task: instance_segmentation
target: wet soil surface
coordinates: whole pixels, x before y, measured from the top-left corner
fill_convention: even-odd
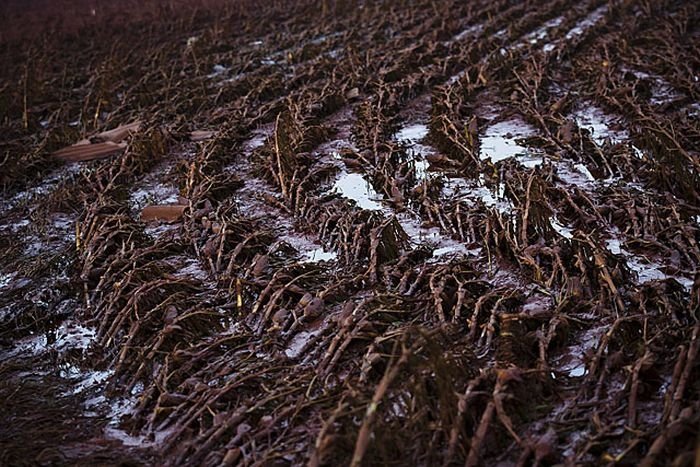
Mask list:
[[[2,37],[0,84],[0,464],[5,465],[669,465],[695,465],[700,417],[700,273],[700,5],[693,2],[597,1],[511,1],[318,2],[300,1],[249,8],[243,3],[160,9],[157,23],[130,3],[128,14],[89,10],[93,23],[49,28],[37,39]]]

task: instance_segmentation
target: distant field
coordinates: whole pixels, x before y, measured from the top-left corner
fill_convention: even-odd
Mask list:
[[[0,465],[273,465],[521,466],[586,465],[698,466],[700,403],[700,2],[623,0],[472,1],[452,0],[236,2],[235,1],[3,2],[0,13]]]
[[[245,5],[251,3],[247,0],[226,1],[222,0],[5,0],[0,5],[0,41],[23,39],[32,39],[50,32],[74,33],[86,27],[111,28],[139,21],[158,21],[176,14],[182,14],[197,9],[206,9],[224,4],[233,5]]]

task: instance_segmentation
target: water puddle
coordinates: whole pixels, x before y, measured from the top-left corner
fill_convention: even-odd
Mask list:
[[[334,261],[337,257],[337,253],[330,251],[326,251],[323,247],[319,247],[310,251],[305,252],[301,263],[308,262]]]
[[[446,82],[447,85],[453,85],[459,81],[466,73],[466,71],[462,71],[448,78]]]
[[[433,244],[437,244],[441,242],[443,238],[438,227],[422,227],[414,217],[404,213],[397,214],[397,219],[402,228],[414,244],[421,244],[426,243]]]
[[[234,75],[233,76],[217,80],[215,84],[218,87],[222,87],[236,83],[241,80],[248,75],[246,74],[248,73],[238,73]]]
[[[144,231],[147,235],[153,239],[157,239],[166,234],[170,232],[174,232],[179,231],[180,225],[176,224],[160,223],[150,223],[144,227]]]
[[[361,209],[378,210],[387,216],[395,216],[402,228],[408,236],[412,245],[426,245],[431,248],[435,248],[434,256],[445,255],[449,253],[460,254],[466,254],[466,249],[462,244],[442,235],[437,227],[423,227],[416,215],[407,212],[397,213],[380,203],[381,198],[366,180],[359,174],[343,173],[330,191],[339,193],[345,198],[354,200]],[[316,248],[306,253],[307,257],[311,253],[318,255],[330,254]]]
[[[680,99],[684,96],[675,89],[669,82],[660,77],[654,77],[654,83],[652,87],[652,95],[649,102],[653,105],[663,105]]]
[[[50,193],[61,182],[80,172],[81,168],[79,164],[68,164],[59,168],[44,178],[39,185],[18,193],[8,200],[1,203],[4,210],[14,209],[23,202],[28,202],[37,197],[44,196]]]
[[[524,146],[522,142],[524,138],[530,137],[536,134],[535,128],[517,119],[511,119],[506,121],[501,122],[491,125],[485,129],[483,136],[480,137],[480,156],[481,160],[489,159],[494,163],[510,158],[515,158],[524,165],[531,168],[543,163],[543,155],[526,146]]]
[[[75,321],[71,320],[65,320],[55,332],[56,339],[51,348],[58,350],[75,349],[86,350],[94,340],[96,335],[96,330],[82,325]]]
[[[465,245],[456,242],[452,242],[452,245],[444,246],[437,248],[433,251],[433,258],[442,258],[448,256],[467,256],[469,255],[476,256],[480,253],[481,249],[473,249],[471,250],[467,249]]]
[[[611,253],[615,255],[621,255],[623,250],[621,246],[622,242],[619,239],[615,238],[611,238],[611,239],[606,240],[606,247]]]
[[[634,254],[625,249],[622,245],[623,242],[617,236],[606,240],[606,247],[609,252],[615,255],[620,255],[624,257],[630,270],[636,273],[639,284],[644,284],[651,281],[660,280],[665,280],[671,278],[679,282],[687,291],[691,291],[694,283],[693,279],[688,278],[681,276],[664,273],[665,265],[653,261],[643,256]],[[614,233],[620,234],[617,229],[612,229]]]
[[[253,137],[247,141],[243,145],[243,149],[245,153],[250,154],[255,150],[263,146],[267,140],[272,134],[273,130],[270,128],[268,129],[262,129],[258,130],[253,133]]]
[[[621,70],[630,73],[636,78],[640,80],[645,80],[651,82],[651,91],[652,95],[649,102],[655,105],[659,105],[667,103],[682,97],[682,95],[675,90],[671,84],[662,77],[654,74],[650,74],[646,72],[632,69],[624,68]]]
[[[445,198],[452,199],[450,198],[468,200],[475,202],[481,202],[487,207],[496,209],[503,214],[507,214],[511,212],[514,207],[511,201],[505,197],[505,186],[502,182],[497,186],[495,191],[488,188],[485,182],[485,178],[482,173],[479,178],[478,182],[469,181],[463,178],[452,178],[448,179],[443,187],[442,193]]]
[[[1,290],[7,287],[12,281],[17,274],[16,272],[12,272],[8,273],[0,273],[0,290]]]
[[[326,155],[330,156],[330,160],[327,162],[338,161],[343,161],[342,153],[345,151],[357,152],[359,150],[353,144],[345,139],[336,139],[322,144],[312,152],[314,155],[318,156],[322,159]]]
[[[700,117],[700,103],[696,102],[689,105],[686,110],[689,117]]]
[[[577,340],[578,344],[567,347],[563,354],[555,359],[555,367],[560,373],[564,373],[571,378],[578,378],[583,377],[586,373],[586,361],[596,349],[599,342],[602,336],[606,331],[606,327],[602,326],[589,329],[582,334]]]
[[[566,40],[570,40],[579,36],[583,34],[601,20],[607,12],[608,7],[607,5],[603,5],[591,13],[584,19],[568,32],[565,37]]]
[[[249,164],[249,157],[255,150],[265,145],[268,140],[272,135],[274,131],[274,125],[266,125],[253,131],[250,138],[243,143],[241,147],[241,153],[243,157],[238,158],[224,168],[224,171],[228,173],[240,174],[243,170],[247,170],[246,166]],[[260,179],[249,176],[250,183],[257,185],[264,186],[264,183]]]
[[[484,26],[482,24],[473,25],[468,27],[457,34],[450,39],[447,43],[452,43],[459,42],[469,37],[474,37],[478,35],[482,31]]]
[[[569,41],[582,35],[589,29],[598,23],[604,16],[607,12],[607,5],[603,5],[591,13],[574,27],[568,31],[563,40],[561,39],[544,44],[541,50],[545,53],[549,53],[556,49],[559,44],[564,40]],[[540,37],[540,33],[536,32],[536,36],[529,39],[533,44],[546,37],[546,32]],[[558,26],[561,22],[552,27]]]
[[[423,246],[433,249],[433,258],[450,255],[467,255],[474,252],[469,250],[461,243],[443,235],[438,227],[426,227],[422,226],[416,216],[406,213],[400,213],[396,215],[397,220],[408,237],[410,242],[414,247]]]
[[[76,395],[87,391],[98,386],[103,386],[112,375],[113,371],[94,371],[84,372],[78,369],[72,369],[67,371],[72,374],[73,377],[80,375],[82,377],[75,385],[66,395]]]
[[[216,64],[213,68],[211,73],[207,75],[207,78],[211,79],[219,77],[228,73],[231,69],[230,67],[226,67],[220,64]]]
[[[18,355],[25,356],[36,356],[47,350],[49,347],[49,342],[47,334],[36,334],[17,341],[13,349],[3,354],[3,357],[11,358]]]
[[[294,337],[291,341],[288,348],[285,350],[285,354],[288,358],[295,359],[301,355],[308,344],[318,333],[318,331],[302,331],[297,334]]]
[[[339,59],[343,56],[344,52],[344,48],[337,48],[329,51],[324,54],[324,56],[328,57],[334,60],[338,60]]]
[[[176,187],[167,186],[157,182],[153,182],[145,185],[131,193],[130,198],[130,204],[133,210],[139,211],[148,205],[163,205],[174,204],[178,202],[179,193]]]
[[[426,124],[420,123],[414,123],[403,127],[396,134],[396,139],[400,141],[407,141],[413,143],[418,143],[422,140],[427,136],[429,130]]]
[[[569,239],[573,238],[573,233],[572,229],[560,223],[556,217],[550,217],[550,223],[557,233],[565,238]]]
[[[201,263],[197,260],[192,258],[187,258],[177,270],[172,275],[176,277],[190,278],[198,280],[203,281],[207,280],[209,276],[207,272],[201,267]]]
[[[12,357],[17,355],[32,356],[37,356],[48,351],[63,353],[76,350],[82,351],[87,350],[90,345],[94,340],[96,335],[96,330],[82,325],[75,321],[70,319],[65,321],[57,328],[48,332],[29,336],[18,341],[13,349],[5,354],[6,357]]]
[[[396,140],[402,142],[406,143],[410,146],[408,152],[412,163],[414,164],[416,178],[419,183],[427,178],[428,174],[429,164],[425,157],[430,154],[434,154],[436,152],[430,147],[420,143],[427,135],[429,130],[426,124],[422,123],[413,123],[405,126],[398,131],[395,136]]]
[[[548,36],[549,30],[558,26],[563,22],[564,18],[562,15],[558,17],[548,21],[542,26],[536,30],[526,35],[524,38],[529,44],[536,44]]]
[[[70,216],[66,214],[59,214],[61,213],[50,216],[51,224],[55,232],[64,234],[68,233],[72,234],[74,231],[75,220]],[[72,236],[69,240],[73,240]]]
[[[424,227],[417,215],[411,212],[396,212],[392,209],[381,204],[382,198],[365,179],[361,174],[342,172],[329,192],[336,192],[348,199],[354,200],[359,208],[370,210],[378,210],[388,217],[395,217],[408,237],[413,247],[424,245],[434,249],[433,256],[458,255],[467,254],[466,248],[461,243],[442,235],[438,227]],[[416,178],[419,183],[427,177],[429,164],[425,158],[426,155],[436,153],[434,149],[421,143],[429,132],[427,124],[420,122],[413,122],[405,125],[394,135],[394,139],[407,145],[408,153],[410,162],[414,164]],[[320,248],[306,252],[307,258],[313,253],[313,258],[324,258],[329,254]],[[329,152],[334,159],[342,160],[340,152],[336,150]]]
[[[689,293],[692,289],[694,281],[691,279],[676,275],[668,274],[662,271],[665,268],[662,264],[651,261],[644,257],[636,255],[633,255],[627,258],[627,263],[631,270],[637,274],[639,283],[642,284],[652,281],[669,279],[670,278],[674,279],[679,282]]]
[[[299,263],[311,263],[325,261],[332,261],[338,258],[335,252],[327,250],[310,237],[299,235],[288,234],[280,237],[280,242],[284,242],[296,250],[300,256]],[[288,230],[292,230],[291,226]]]
[[[104,429],[105,438],[113,439],[119,441],[125,446],[140,447],[146,447],[153,446],[156,442],[148,440],[145,436],[139,435],[130,435],[124,430],[120,428],[121,420],[124,416],[130,415],[136,405],[136,402],[128,399],[120,399],[112,402],[109,406],[108,422]]]
[[[30,220],[25,218],[12,223],[6,224],[0,226],[0,231],[6,231],[14,234],[16,233],[30,224]]]
[[[345,198],[355,201],[359,208],[369,210],[382,210],[382,206],[377,200],[382,199],[370,184],[364,178],[361,174],[343,172],[336,180],[333,187],[329,192],[338,194]]]
[[[123,418],[131,416],[138,404],[138,398],[145,388],[142,383],[137,383],[131,393],[131,397],[125,397],[109,400],[103,395],[96,395],[89,398],[83,403],[86,416],[95,416],[99,415],[107,419],[107,423],[104,428],[104,438],[119,441],[125,446],[138,447],[152,447],[161,445],[168,436],[172,434],[173,429],[149,430],[148,436],[141,433],[133,435],[121,428]],[[112,375],[111,371],[101,372],[97,371],[89,373],[84,381],[85,385],[79,392],[86,392],[90,389],[94,389],[97,394],[103,393],[98,386],[103,386]]]
[[[596,179],[583,163],[578,163],[574,164],[569,161],[558,161],[555,165],[557,175],[561,180],[565,184],[591,193],[596,187],[609,185],[621,179],[618,177],[610,177],[606,179]]]
[[[573,165],[573,167],[576,171],[584,176],[587,181],[591,181],[591,182],[596,180],[595,178],[584,164],[580,163],[578,163]]]
[[[617,125],[616,119],[597,107],[590,105],[579,110],[572,114],[573,117],[579,127],[587,129],[591,132],[592,138],[599,146],[608,138],[614,142],[619,142],[628,139],[629,135],[623,130],[612,129]]]
[[[323,34],[309,41],[310,44],[316,45],[321,44],[328,41],[328,39],[331,39],[339,37],[343,35],[343,33],[341,32],[333,32],[335,33]]]

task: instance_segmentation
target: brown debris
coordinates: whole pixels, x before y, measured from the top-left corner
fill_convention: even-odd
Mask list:
[[[207,140],[212,138],[216,133],[215,131],[201,130],[195,130],[190,133],[190,140],[194,142],[197,142]]]
[[[52,153],[53,157],[69,162],[82,162],[101,159],[111,156],[125,149],[126,145],[121,142],[128,137],[138,131],[141,126],[141,122],[137,121],[130,124],[120,126],[111,130],[99,133],[89,139],[82,140],[71,146]]]
[[[126,145],[109,141],[100,143],[92,143],[76,144],[52,153],[52,157],[68,162],[82,162],[107,158],[108,157],[121,152],[126,148]]]
[[[111,130],[99,133],[93,137],[94,141],[103,142],[112,141],[110,142],[119,143],[134,133],[138,132],[141,127],[141,121],[137,121],[132,123],[120,126]]]
[[[186,205],[152,205],[144,208],[141,213],[140,220],[143,222],[159,221],[171,223],[182,220],[184,213],[188,206]]]

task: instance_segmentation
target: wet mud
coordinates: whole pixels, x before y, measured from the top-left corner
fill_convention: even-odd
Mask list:
[[[103,23],[48,29],[43,40],[0,36],[0,154],[0,464],[259,465],[695,465],[699,427],[700,242],[700,13],[695,3],[678,1],[406,2],[300,0],[259,5],[254,9],[210,3],[160,9],[157,22],[144,14],[88,13]]]

